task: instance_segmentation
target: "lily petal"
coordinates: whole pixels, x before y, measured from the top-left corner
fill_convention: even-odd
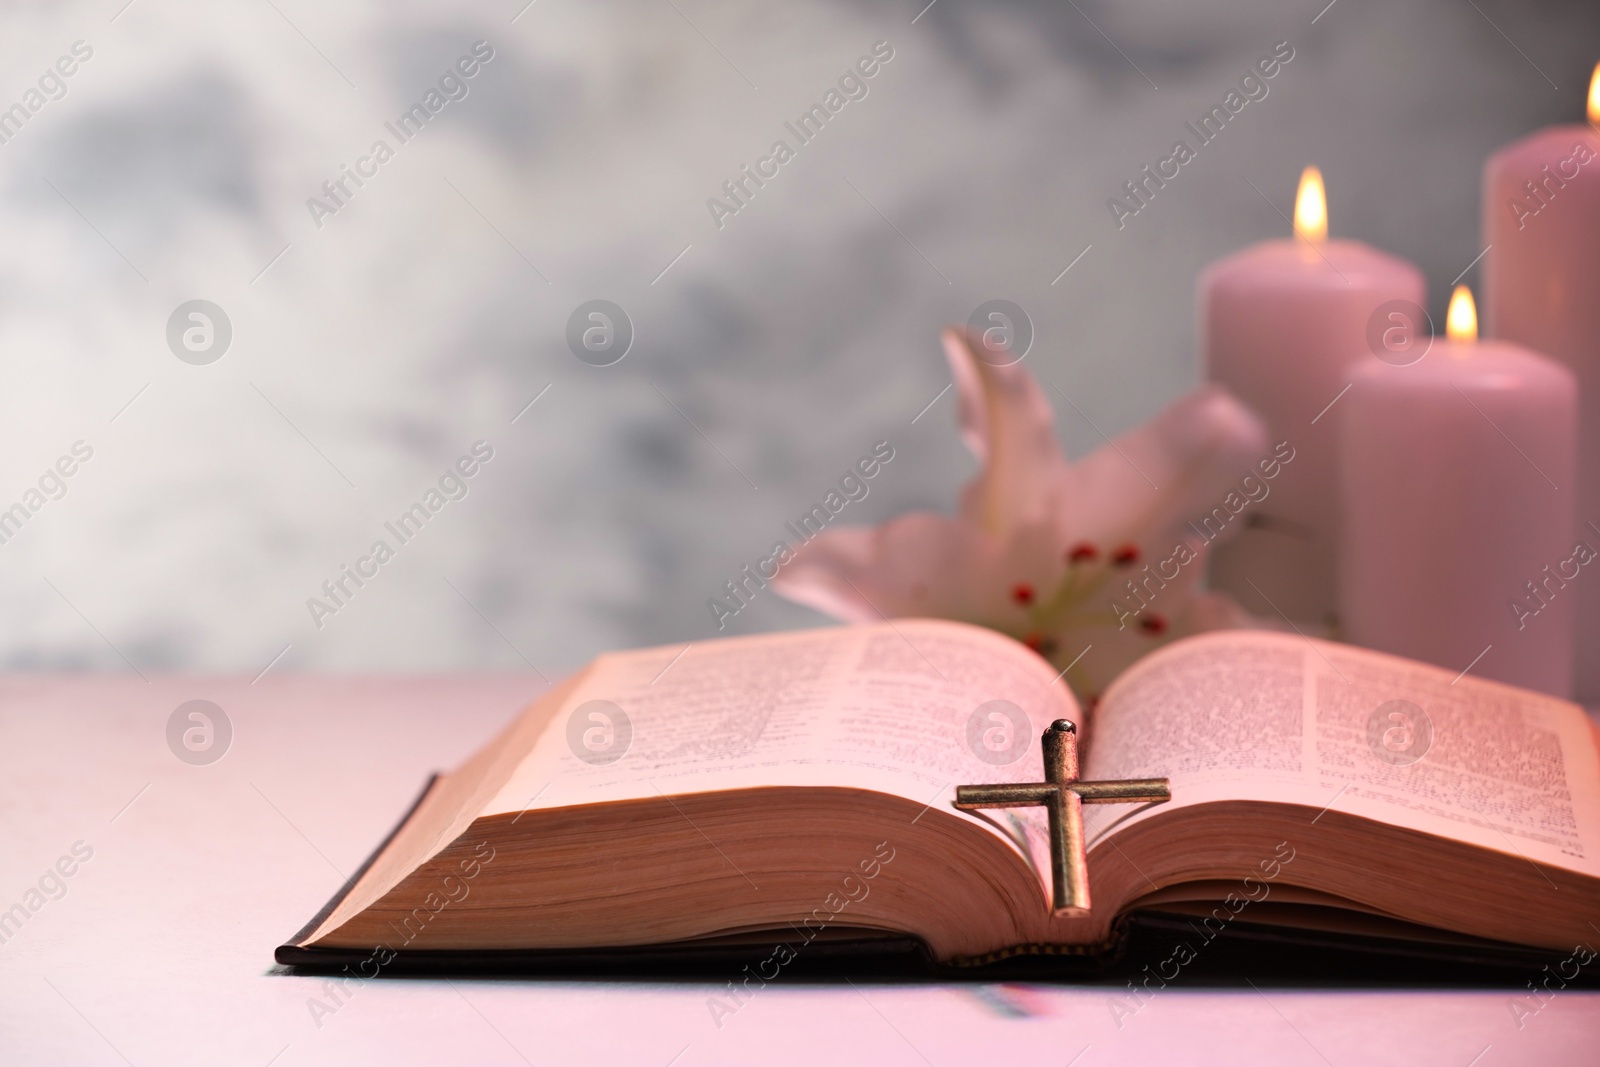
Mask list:
[[[1031,373],[1019,362],[1003,365],[980,358],[966,332],[948,327],[941,335],[957,393],[959,422],[963,439],[981,465],[980,473],[961,491],[961,514],[991,536],[1003,537],[1018,524],[1050,514],[1062,489],[1067,463],[1055,434],[1053,410]]]
[[[1188,522],[1222,504],[1225,497],[1267,449],[1267,431],[1260,418],[1219,386],[1206,385],[1175,401],[1149,422],[1128,431],[1073,465],[1065,476],[1066,488],[1060,495],[1063,525],[1076,529],[1088,524],[1125,532],[1128,540],[1147,540],[1165,548],[1185,538],[1192,542],[1202,540]]]
[[[974,588],[980,560],[995,554],[989,539],[966,522],[927,512],[915,512],[897,517],[875,528],[841,527],[824,530],[798,550],[797,558],[782,567],[771,583],[783,596],[849,622],[876,622],[885,618],[911,615],[973,619],[981,586]]]

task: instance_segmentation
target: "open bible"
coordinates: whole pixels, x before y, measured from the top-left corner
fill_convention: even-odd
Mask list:
[[[278,953],[278,962],[311,968],[560,970],[612,963],[741,959],[778,967],[797,957],[853,959],[894,952],[944,974],[1047,956],[1055,968],[1104,965],[1140,929],[1197,954],[1221,934],[1508,962],[1520,945],[1544,960],[1600,939],[1600,771],[1595,733],[1580,708],[1564,701],[1349,646],[1260,631],[1225,631],[1180,640],[1133,665],[1086,718],[1056,671],[1027,647],[986,629],[938,620],[735,638],[606,655],[544,694],[461,768],[435,779],[411,813],[337,897]],[[1039,780],[1039,732],[1058,718],[1078,723],[1085,779],[1169,778],[1170,803],[1085,808],[1092,910],[1087,916],[1052,916],[1049,845],[1041,809],[955,810],[956,785]]]

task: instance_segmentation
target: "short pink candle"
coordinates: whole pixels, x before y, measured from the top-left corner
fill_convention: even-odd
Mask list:
[[[1600,137],[1590,125],[1576,124],[1544,129],[1497,152],[1486,163],[1483,186],[1485,315],[1486,333],[1529,346],[1562,362],[1576,375],[1580,393],[1577,512],[1580,524],[1600,521]],[[1577,601],[1575,686],[1579,697],[1600,702],[1600,575],[1584,575],[1571,594]],[[1590,123],[1600,123],[1600,69],[1590,86]],[[1600,541],[1585,524],[1582,532],[1591,546],[1600,547]]]
[[[1344,638],[1354,643],[1560,696],[1570,695],[1573,666],[1574,585],[1590,577],[1574,549],[1577,394],[1574,375],[1553,360],[1506,341],[1476,341],[1470,294],[1461,286],[1450,307],[1451,340],[1438,339],[1419,362],[1401,366],[1373,359],[1359,369],[1341,406],[1340,505],[1342,513],[1339,608]]]
[[[1336,604],[1337,514],[1335,507],[1338,422],[1330,408],[1346,387],[1357,364],[1373,359],[1368,340],[1369,323],[1382,304],[1404,300],[1420,315],[1425,299],[1425,279],[1415,266],[1357,241],[1327,239],[1326,209],[1320,173],[1308,167],[1296,201],[1296,239],[1265,241],[1211,265],[1199,280],[1202,356],[1208,378],[1223,384],[1268,423],[1272,444],[1287,442],[1295,454],[1265,498],[1241,515],[1243,529],[1215,549],[1210,566],[1211,585],[1228,592],[1257,614],[1326,625]]]

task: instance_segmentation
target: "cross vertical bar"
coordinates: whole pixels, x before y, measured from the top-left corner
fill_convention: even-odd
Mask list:
[[[1076,746],[1076,728],[1069,720],[1057,720],[1042,736],[1041,740],[1046,780],[1055,784],[1063,785],[1076,780],[1079,774]]]
[[[1088,913],[1091,905],[1084,839],[1081,799],[1072,790],[1063,790],[1061,794],[1050,799],[1046,806],[1050,825],[1052,880],[1053,895],[1052,910],[1056,916],[1082,916]]]

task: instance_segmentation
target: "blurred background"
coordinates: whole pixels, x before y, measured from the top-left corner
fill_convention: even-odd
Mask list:
[[[1303,165],[1324,169],[1333,236],[1362,238],[1418,263],[1429,276],[1431,313],[1441,323],[1450,282],[1477,257],[1480,166],[1489,151],[1545,123],[1580,121],[1589,72],[1600,55],[1600,8],[1588,3],[1497,0],[973,3],[685,0],[318,4],[306,0],[108,1],[0,6],[0,265],[0,510],[24,503],[27,522],[0,532],[0,664],[14,668],[163,671],[563,669],[610,647],[688,641],[717,633],[707,602],[879,440],[896,456],[841,520],[864,524],[910,508],[949,509],[973,464],[958,440],[937,329],[995,298],[1016,302],[1033,320],[1033,368],[1072,396],[1083,415],[1057,402],[1061,436],[1074,454],[1145,419],[1197,382],[1193,285],[1203,264],[1256,240],[1284,235]],[[1106,203],[1283,40],[1295,57],[1195,160],[1119,230]],[[878,41],[893,59],[735,215],[716,220],[706,202],[752,165]],[[606,367],[580,362],[567,343],[568,318],[595,298],[621,306],[635,333],[625,358]],[[223,310],[232,338],[212,363],[181,361],[167,339],[174,310],[198,298]],[[455,499],[403,546],[386,529],[480,441],[494,451]],[[331,615],[315,617],[306,603],[382,537],[396,553]],[[823,621],[767,590],[726,626],[736,634]],[[385,128],[434,90],[439,107],[407,143]],[[29,501],[45,472],[80,442],[93,456]],[[439,85],[478,46],[476,73]],[[360,164],[383,139],[393,157]]]

